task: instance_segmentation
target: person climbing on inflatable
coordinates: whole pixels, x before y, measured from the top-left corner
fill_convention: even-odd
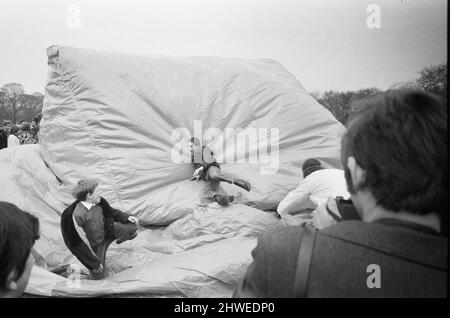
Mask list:
[[[237,186],[247,191],[251,191],[251,186],[249,182],[235,178],[227,174],[224,174],[221,170],[220,165],[215,159],[213,151],[208,146],[201,146],[200,140],[194,137],[190,139],[191,162],[193,163],[195,170],[191,180],[202,180],[207,182],[208,187],[205,193],[205,198],[212,200],[223,206],[227,205],[234,201],[235,197],[236,196],[227,194],[225,192],[220,186],[220,182],[226,182]]]

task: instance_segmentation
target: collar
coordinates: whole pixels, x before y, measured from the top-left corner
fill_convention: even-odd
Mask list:
[[[429,227],[415,223],[403,220],[395,219],[380,219],[373,222],[376,223],[395,226],[399,226],[407,228],[418,231],[424,233],[436,235],[440,235],[441,234],[437,231]]]
[[[96,205],[86,201],[81,201],[81,202],[86,209],[89,210],[94,206]]]

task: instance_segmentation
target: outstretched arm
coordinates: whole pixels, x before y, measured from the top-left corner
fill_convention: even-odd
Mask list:
[[[122,223],[128,223],[128,220],[131,215],[121,211],[112,207],[111,206],[111,210],[114,218],[114,221]]]
[[[316,208],[315,204],[310,201],[309,196],[310,196],[309,189],[308,180],[302,180],[297,188],[290,192],[279,204],[277,210],[278,214],[292,214],[307,209],[314,209]]]

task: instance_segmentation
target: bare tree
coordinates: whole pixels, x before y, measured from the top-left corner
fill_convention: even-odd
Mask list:
[[[42,110],[43,98],[44,96],[40,93],[36,92],[31,95],[25,93],[22,85],[18,83],[9,83],[0,88],[0,119],[8,119],[15,123],[20,120],[30,121],[35,116],[39,114]]]
[[[422,88],[426,90],[445,97],[447,96],[447,64],[443,64],[439,65],[433,66],[425,68],[420,71],[420,76],[417,80],[417,85]]]
[[[24,90],[22,85],[18,83],[10,83],[4,85],[0,90],[0,107],[1,115],[5,116],[6,118],[11,120],[15,123],[17,120],[17,113],[20,106],[20,95],[24,94]]]
[[[26,121],[31,121],[33,117],[41,113],[42,109],[43,100],[44,96],[42,94],[38,93],[34,93],[33,95],[24,94],[20,95],[20,99],[19,97],[20,103],[19,114],[20,118]]]

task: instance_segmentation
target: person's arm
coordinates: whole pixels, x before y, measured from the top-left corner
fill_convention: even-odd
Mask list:
[[[277,210],[278,214],[290,214],[301,211],[307,209],[313,209],[317,207],[310,201],[309,196],[310,196],[308,179],[302,180],[297,188],[289,193],[279,204]]]
[[[248,268],[245,276],[243,280],[238,286],[234,293],[232,297],[235,298],[262,298],[267,297],[267,268],[266,266],[267,262],[265,248],[265,241],[264,236],[258,239],[258,244],[252,252],[253,262]]]
[[[121,211],[117,209],[115,209],[111,207],[112,213],[113,213],[114,221],[126,224],[130,222],[136,224],[134,225],[139,226],[139,219],[136,217]]]
[[[112,207],[111,206],[111,210],[114,218],[114,221],[122,223],[127,223],[130,221],[128,220],[131,215],[121,211]]]

